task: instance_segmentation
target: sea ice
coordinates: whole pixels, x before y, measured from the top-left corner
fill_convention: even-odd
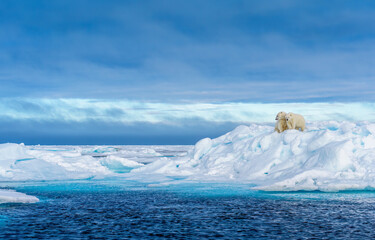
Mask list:
[[[273,124],[258,124],[242,125],[231,131],[215,139],[205,138],[196,143],[195,147],[189,146],[26,146],[22,144],[0,144],[0,181],[57,180],[103,178],[116,176],[120,178],[147,181],[153,184],[174,184],[185,181],[192,181],[237,182],[249,184],[253,189],[272,191],[286,191],[313,190],[328,191],[351,190],[375,190],[375,124],[366,122],[347,122],[327,121],[325,122],[307,122],[307,131],[288,130],[282,133],[274,132]]]
[[[33,196],[27,195],[23,193],[17,192],[13,190],[10,190],[0,189],[0,203],[34,203],[39,201],[39,199]]]
[[[119,173],[125,173],[145,165],[158,159],[167,159],[171,155],[176,156],[186,152],[186,146],[26,146],[22,144],[6,143],[8,144],[0,144],[0,181],[55,180],[67,180],[80,179],[103,178],[109,176],[118,176]]]
[[[228,133],[215,139],[206,138],[199,141],[187,156],[168,161],[162,159],[141,168],[133,170],[132,173],[143,174],[155,173],[164,175],[184,177],[188,180],[234,182],[242,182],[255,185],[254,189],[273,191],[285,191],[312,190],[329,191],[375,189],[375,124],[365,123],[357,123],[328,121],[330,122],[317,122],[308,124],[308,130],[304,132],[293,130],[286,131],[281,134],[273,131],[273,126],[261,124],[252,124],[248,126],[240,126]]]

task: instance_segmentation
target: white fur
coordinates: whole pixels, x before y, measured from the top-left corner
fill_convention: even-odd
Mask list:
[[[286,130],[287,128],[286,117],[285,119],[286,113],[284,112],[279,112],[276,116],[275,120],[277,120],[275,127],[275,132],[276,130],[279,134],[280,133]]]
[[[288,130],[289,129],[297,129],[297,130],[301,129],[301,131],[304,131],[306,127],[305,124],[305,120],[303,116],[299,114],[292,113],[290,112],[285,116],[287,125]]]

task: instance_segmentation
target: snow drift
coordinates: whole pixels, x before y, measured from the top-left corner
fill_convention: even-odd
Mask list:
[[[228,133],[215,139],[206,138],[199,141],[188,155],[173,161],[159,160],[150,165],[132,171],[139,173],[156,173],[166,175],[185,177],[190,180],[237,181],[254,184],[254,189],[277,191],[317,190],[326,191],[375,189],[375,124],[365,123],[337,122],[332,121],[328,122],[309,123],[307,131],[288,130],[282,133],[273,132],[273,126],[254,124],[247,126],[240,126]]]

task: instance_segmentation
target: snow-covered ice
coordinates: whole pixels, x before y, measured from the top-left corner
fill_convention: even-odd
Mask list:
[[[10,190],[0,189],[0,203],[34,203],[39,201],[39,199],[33,196],[27,195],[23,193],[17,192],[13,190]]]
[[[26,146],[22,144],[6,143],[8,144],[0,144],[0,181],[21,181],[34,180],[38,181],[45,180],[63,180],[101,178],[109,176],[117,176],[119,172],[122,174],[124,169],[128,169],[127,173],[134,168],[138,168],[158,159],[164,159],[185,154],[187,149],[192,148],[189,146]]]
[[[184,155],[191,146],[26,146],[23,144],[5,143],[7,144],[0,144],[0,182],[7,186],[6,182],[30,181],[66,180],[83,179],[101,179],[107,177],[125,177],[124,173],[128,173],[133,169],[141,167],[158,159],[169,158],[173,156],[179,156]],[[0,203],[9,202],[34,202],[37,198],[9,190],[0,190]]]
[[[317,122],[308,124],[308,130],[304,132],[289,130],[282,133],[273,132],[273,126],[259,124],[243,125],[224,135],[215,139],[206,138],[199,141],[187,156],[169,161],[161,159],[151,164],[132,171],[139,174],[156,173],[164,175],[186,177],[187,180],[212,181],[227,181],[244,182],[254,185],[254,189],[277,191],[317,190],[326,191],[375,189],[375,124],[365,123],[339,122],[331,121],[329,122]]]
[[[165,184],[175,184],[188,181],[227,182],[237,182],[249,184],[249,188],[270,191],[284,191],[313,190],[328,191],[351,190],[375,190],[375,124],[366,122],[346,122],[329,121],[325,122],[307,122],[307,131],[288,130],[280,134],[274,131],[273,124],[258,124],[242,125],[224,135],[214,139],[206,138],[201,140],[194,146],[26,146],[22,144],[0,144],[0,181],[57,180],[85,179],[113,177],[144,181],[148,181],[150,185]]]

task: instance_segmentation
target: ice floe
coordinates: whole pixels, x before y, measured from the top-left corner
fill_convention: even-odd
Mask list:
[[[303,190],[310,191],[375,190],[375,124],[367,122],[351,122],[323,121],[307,123],[307,130],[303,132],[295,130],[288,130],[282,133],[274,132],[273,124],[259,124],[241,125],[232,131],[214,139],[205,138],[197,142],[195,146],[26,146],[22,144],[0,144],[0,181],[55,180],[80,179],[102,178],[115,176],[120,178],[147,181],[153,184],[175,184],[182,181],[196,181],[239,182],[249,184],[249,188],[271,191],[296,191]]]
[[[130,172],[133,169],[141,167],[158,159],[168,158],[186,153],[186,146],[26,146],[22,144],[6,143],[8,144],[0,144],[0,181],[24,181],[31,180],[35,181],[54,180],[64,180],[81,179],[102,178],[110,176],[118,176],[118,174]]]
[[[243,125],[224,135],[215,139],[206,138],[199,141],[187,156],[170,161],[162,159],[132,172],[140,174],[155,173],[164,175],[184,177],[188,180],[211,181],[230,181],[245,182],[253,185],[255,189],[274,191],[286,191],[311,190],[329,191],[375,189],[375,124],[330,121],[324,122],[309,123],[307,131],[288,130],[280,134],[273,131],[273,127],[260,124]]]
[[[39,201],[39,199],[33,196],[27,195],[23,193],[17,192],[13,190],[0,189],[0,204],[3,203],[34,203]]]

